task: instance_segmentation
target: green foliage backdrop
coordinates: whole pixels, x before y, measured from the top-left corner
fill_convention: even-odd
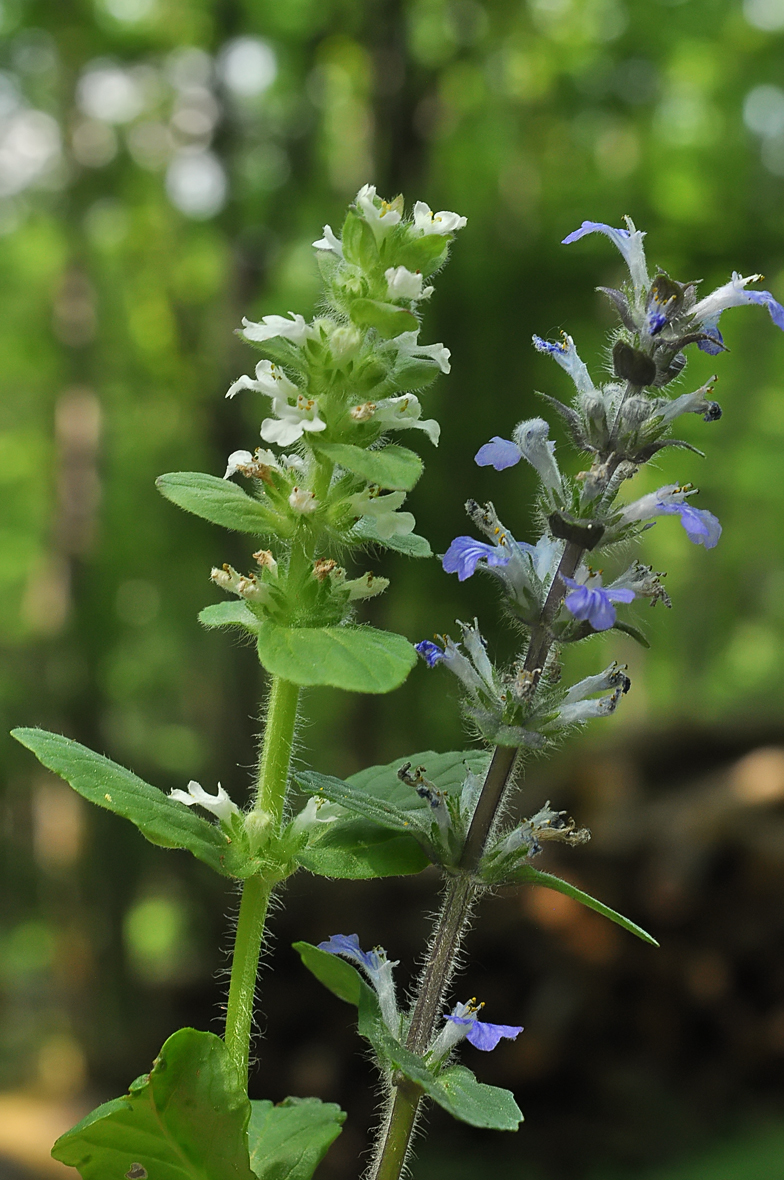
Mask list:
[[[252,650],[197,625],[197,612],[220,595],[208,581],[210,566],[229,561],[244,569],[244,543],[172,508],[153,487],[160,472],[203,469],[220,477],[229,451],[256,446],[253,394],[225,403],[225,389],[251,363],[232,333],[243,315],[312,311],[318,283],[311,243],[365,181],[468,216],[426,328],[452,350],[453,372],[428,393],[427,412],[443,422],[442,443],[411,499],[420,530],[439,553],[464,526],[461,504],[468,494],[505,500],[504,516],[523,538],[534,484],[519,468],[500,477],[472,465],[477,444],[538,412],[535,389],[564,394],[568,378],[530,347],[530,335],[569,331],[589,365],[601,363],[609,314],[592,288],[617,280],[622,262],[601,238],[562,248],[560,240],[586,218],[617,224],[624,213],[648,231],[648,257],[681,279],[703,278],[708,291],[735,270],[766,273],[766,287],[784,299],[784,6],[780,0],[485,0],[63,0],[5,0],[0,11],[0,476],[3,510],[0,525],[0,733],[21,724],[67,732],[167,789],[194,778],[243,798],[253,757],[253,710],[263,688]],[[732,314],[717,392],[726,414],[718,425],[686,424],[683,436],[710,449],[711,465],[668,451],[639,493],[675,479],[693,479],[726,528],[716,552],[688,545],[672,521],[660,522],[647,538],[647,559],[667,570],[674,611],[640,614],[654,645],[645,653],[618,637],[606,639],[607,654],[630,662],[635,691],[610,725],[635,729],[701,720],[777,725],[784,682],[784,531],[781,527],[784,339],[761,312],[748,308]],[[199,899],[209,888],[195,870],[163,880],[158,856],[102,816],[90,817],[85,856],[73,869],[83,817],[1,736],[6,765],[5,974],[12,1018],[1,1055],[9,1084],[26,1080],[16,1052],[68,1035],[31,1000],[29,985],[59,964],[60,993],[105,985],[87,1055],[106,1072],[127,1059],[137,1026],[124,1018],[122,955],[166,981],[166,952],[203,974],[208,939]],[[346,774],[417,748],[458,749],[464,740],[444,679],[420,667],[393,697],[369,700],[313,689],[305,755],[325,773]],[[477,612],[492,640],[495,607],[479,578],[459,590],[435,563],[392,556],[376,571],[394,577],[390,594],[370,605],[367,617],[417,640]],[[690,361],[690,388],[710,376],[710,357]],[[58,945],[57,929],[85,952],[79,968]],[[169,930],[158,958],[147,930]],[[157,927],[142,908],[157,905]]]

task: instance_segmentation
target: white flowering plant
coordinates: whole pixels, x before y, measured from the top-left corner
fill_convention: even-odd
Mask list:
[[[174,505],[249,538],[248,573],[223,564],[210,577],[228,597],[200,612],[204,626],[239,628],[252,637],[269,681],[254,802],[243,812],[219,784],[214,794],[193,781],[166,794],[112,761],[62,736],[33,729],[14,730],[16,738],[86,799],[129,820],[154,844],[187,851],[241,888],[223,1036],[192,1029],[178,1029],[124,1097],[105,1103],[57,1141],[52,1154],[88,1179],[308,1180],[346,1119],[337,1105],[313,1099],[249,1100],[248,1076],[260,957],[271,898],[297,870],[344,880],[414,874],[434,863],[443,876],[443,896],[419,984],[409,1005],[398,1002],[392,962],[382,948],[363,950],[356,935],[327,934],[319,945],[295,944],[304,964],[331,992],[358,1009],[358,1032],[370,1043],[384,1084],[385,1106],[368,1173],[375,1180],[398,1180],[424,1103],[435,1102],[459,1120],[488,1129],[516,1130],[523,1118],[510,1091],[484,1085],[454,1057],[463,1039],[484,1052],[522,1033],[522,1027],[483,1021],[476,1000],[450,1001],[449,990],[465,930],[481,897],[499,885],[537,884],[569,895],[653,946],[656,940],[630,920],[532,862],[548,840],[580,846],[590,835],[547,802],[531,817],[515,823],[507,806],[528,750],[546,750],[564,730],[613,713],[631,686],[625,668],[615,664],[568,687],[560,682],[559,648],[616,629],[646,643],[638,626],[622,613],[638,598],[671,605],[658,573],[637,561],[606,580],[591,564],[598,553],[635,540],[660,517],[677,515],[690,540],[711,550],[722,534],[715,515],[692,504],[692,485],[669,485],[632,501],[622,494],[625,484],[665,446],[689,446],[668,436],[673,422],[685,412],[719,420],[711,384],[672,398],[667,388],[683,374],[690,345],[716,356],[724,347],[717,321],[725,309],[744,303],[760,303],[784,329],[784,307],[738,275],[706,297],[660,272],[650,279],[640,231],[586,221],[565,243],[598,231],[611,239],[628,264],[630,279],[624,289],[603,289],[619,315],[609,381],[595,383],[569,335],[554,343],[534,336],[534,348],[551,355],[575,383],[574,402],[544,399],[562,418],[586,468],[571,479],[560,467],[546,420],[537,416],[479,446],[475,462],[501,472],[525,459],[539,475],[539,537],[519,542],[490,503],[465,505],[483,539],[458,536],[440,560],[462,582],[480,570],[495,578],[515,624],[510,656],[500,665],[490,660],[477,620],[460,624],[459,643],[445,635],[418,643],[356,621],[356,603],[386,591],[388,579],[345,568],[369,549],[389,548],[420,559],[433,556],[404,501],[424,470],[420,454],[397,441],[397,431],[418,430],[438,445],[439,423],[422,417],[421,392],[450,367],[446,346],[419,343],[421,308],[465,218],[417,201],[408,217],[401,196],[388,203],[366,184],[350,208],[338,236],[328,224],[314,246],[325,284],[323,314],[310,321],[295,313],[244,320],[240,336],[262,354],[251,376],[241,375],[227,391],[262,395],[261,446],[231,452],[223,475],[190,472],[161,475],[157,487]],[[472,750],[409,755],[341,781],[314,770],[291,771],[303,687],[324,685],[355,692],[385,693],[401,685],[420,656],[432,669],[442,664],[460,680],[465,715],[480,741]]]

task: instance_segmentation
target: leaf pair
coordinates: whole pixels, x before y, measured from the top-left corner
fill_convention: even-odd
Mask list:
[[[510,1091],[479,1083],[471,1071],[462,1066],[431,1067],[420,1057],[412,1053],[394,1039],[382,1020],[375,994],[351,964],[306,942],[297,942],[294,946],[306,967],[331,991],[341,999],[358,1007],[359,1015],[359,1033],[371,1042],[382,1067],[391,1073],[400,1072],[455,1118],[474,1126],[498,1130],[516,1130],[523,1117]]]
[[[308,1180],[339,1132],[346,1116],[338,1106],[313,1099],[287,1099],[278,1106],[267,1100],[250,1102],[225,1043],[214,1034],[187,1028],[174,1033],[165,1043],[150,1073],[134,1081],[127,1096],[103,1104],[55,1142],[53,1158],[77,1168],[83,1180],[107,1180],[108,1176],[133,1180]]]

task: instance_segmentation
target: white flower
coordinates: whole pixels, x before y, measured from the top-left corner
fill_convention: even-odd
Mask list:
[[[266,442],[275,443],[281,446],[288,446],[302,437],[304,432],[319,432],[326,429],[326,423],[318,417],[318,405],[314,399],[307,399],[301,393],[297,398],[296,404],[292,406],[284,398],[273,398],[272,412],[278,417],[263,419],[260,434]]]
[[[226,398],[233,398],[239,390],[246,389],[256,391],[271,397],[287,397],[296,396],[299,392],[298,387],[289,380],[280,368],[268,360],[262,360],[256,365],[255,374],[255,380],[247,376],[242,376],[232,384],[226,394]]]
[[[423,275],[419,272],[411,272],[405,266],[391,267],[385,271],[385,276],[388,286],[388,298],[393,299],[404,299],[417,300],[429,297],[433,290],[432,286],[423,289]]]
[[[311,797],[303,808],[290,823],[289,828],[290,833],[294,835],[309,835],[316,831],[320,825],[336,822],[339,817],[334,814],[328,814],[330,810],[330,805],[325,799],[318,797]]]
[[[188,783],[187,792],[177,789],[172,790],[169,794],[169,798],[189,806],[198,805],[215,814],[221,823],[230,826],[233,817],[241,815],[239,808],[234,804],[219,782],[217,794],[213,796],[205,791],[200,784],[192,780]]]
[[[265,449],[257,448],[254,455],[246,450],[239,450],[232,452],[228,458],[226,471],[223,478],[228,479],[238,471],[250,476],[263,477],[263,468],[280,469],[277,459],[273,452]]]
[[[382,496],[372,489],[367,489],[350,497],[348,502],[356,515],[372,517],[379,536],[385,540],[397,535],[405,535],[412,532],[415,526],[415,517],[410,512],[397,512],[407,496],[401,491],[393,492]]]
[[[211,572],[211,580],[221,588],[247,600],[265,604],[269,602],[270,596],[270,591],[268,586],[258,581],[255,575],[242,575],[227,563],[221,569],[213,568]]]
[[[289,313],[290,318],[277,315],[269,315],[262,317],[261,323],[252,322],[243,317],[243,334],[249,341],[262,342],[268,339],[279,337],[290,340],[297,345],[302,345],[306,340],[314,335],[314,328],[307,323],[301,315],[293,313]]]
[[[382,240],[391,229],[401,221],[401,214],[387,202],[377,196],[375,186],[364,184],[356,196],[356,203],[365,219],[370,224],[377,242]],[[376,198],[380,200],[380,207],[375,204]]]
[[[425,431],[433,444],[437,447],[440,436],[440,425],[435,419],[421,420],[421,405],[417,397],[411,393],[401,396],[383,399],[376,404],[371,416],[380,423],[395,429],[404,429],[415,428]],[[365,420],[364,415],[355,415],[360,420]],[[365,405],[372,406],[373,402]],[[359,408],[365,410],[365,406]]]
[[[243,450],[239,450],[231,453],[228,458],[226,470],[223,478],[228,479],[241,468],[249,466],[253,461],[253,456],[249,451]]]
[[[335,254],[338,258],[343,259],[343,250],[341,241],[337,237],[332,230],[330,225],[326,224],[323,228],[323,238],[312,243],[313,247],[319,250],[330,251]]]
[[[419,201],[414,206],[413,212],[414,222],[414,228],[424,235],[433,234],[448,234],[464,227],[468,219],[455,213],[443,210],[436,213],[432,212],[429,206],[425,202]]]
[[[319,502],[312,491],[298,487],[294,487],[291,492],[288,499],[289,504],[292,510],[301,514],[308,514],[313,512],[319,507]]]
[[[387,346],[397,348],[399,358],[408,358],[427,357],[436,363],[443,373],[448,374],[450,370],[449,359],[451,355],[450,351],[441,343],[429,345],[420,345],[417,341],[418,331],[411,331],[402,333],[389,342]]]

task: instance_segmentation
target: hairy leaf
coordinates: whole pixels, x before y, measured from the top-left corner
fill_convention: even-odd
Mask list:
[[[268,535],[279,531],[281,521],[259,501],[249,495],[233,482],[200,472],[180,472],[161,475],[156,481],[156,486],[165,497],[185,510],[211,522],[232,530],[259,535]]]
[[[350,1004],[358,1007],[364,990],[370,993],[375,1001],[375,996],[356,967],[341,957],[330,952],[321,950],[317,947],[305,941],[300,941],[293,944],[293,948],[300,956],[304,965],[319,981],[339,998]]]
[[[414,647],[403,636],[366,626],[339,626],[315,628],[281,626],[268,619],[259,623],[258,646],[260,662],[271,673],[300,685],[327,685],[351,691],[373,693],[386,693],[400,686],[408,675],[417,659]]]
[[[199,613],[198,618],[202,625],[208,628],[216,628],[229,625],[238,625],[255,634],[258,628],[259,620],[241,599],[223,601],[206,607]]]
[[[276,1105],[268,1100],[253,1101],[248,1136],[251,1168],[259,1180],[309,1180],[317,1166],[341,1131],[346,1115],[336,1104],[322,1102],[316,1098],[289,1098]]]
[[[364,879],[415,874],[426,868],[431,862],[419,843],[411,836],[388,829],[366,820],[350,816],[321,826],[309,842],[296,856],[297,863],[314,874],[337,879]]]
[[[104,1104],[57,1140],[52,1151],[54,1158],[77,1169],[84,1180],[148,1180],[255,1180],[249,1161],[247,1129],[252,1110],[239,1075],[223,1041],[216,1035],[187,1028],[174,1033],[165,1043],[150,1073],[134,1082],[127,1096]]]
[[[351,301],[350,314],[354,323],[363,327],[373,327],[384,339],[391,339],[405,332],[417,331],[419,327],[418,318],[409,311],[394,304],[366,298],[356,298]]]
[[[408,491],[413,488],[424,470],[423,461],[417,453],[395,443],[379,449],[370,450],[350,444],[324,442],[314,439],[313,444],[317,450],[342,467],[386,489]]]
[[[247,876],[219,827],[111,760],[64,736],[37,729],[15,729],[11,735],[33,752],[42,764],[63,778],[84,798],[133,822],[150,842],[166,848],[184,848],[223,876]]]

